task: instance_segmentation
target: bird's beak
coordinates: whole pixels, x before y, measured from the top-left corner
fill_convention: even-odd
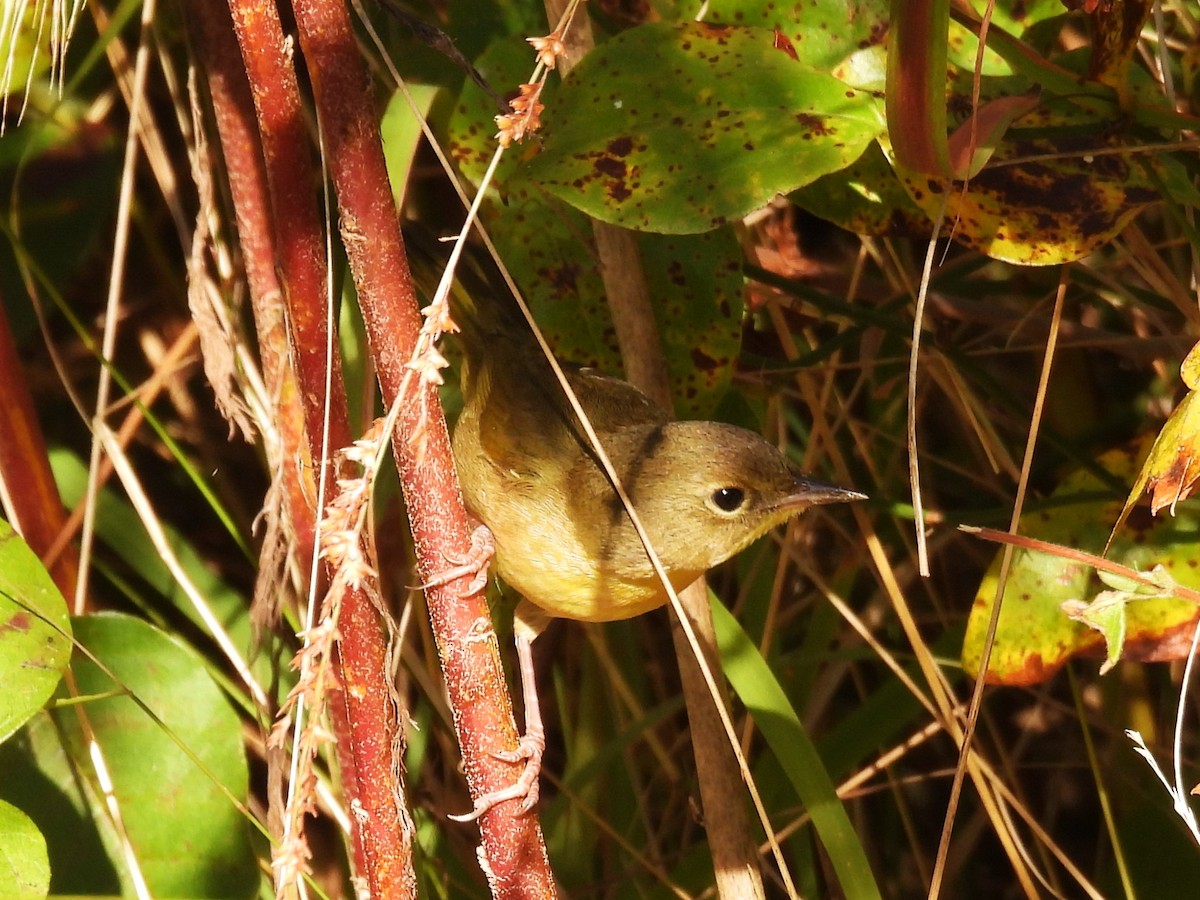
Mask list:
[[[779,504],[779,508],[786,509],[863,500],[868,499],[866,494],[852,490],[822,484],[798,477],[795,491]]]

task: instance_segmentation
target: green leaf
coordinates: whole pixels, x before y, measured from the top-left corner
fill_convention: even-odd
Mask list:
[[[512,148],[498,169],[482,215],[504,261],[514,277],[549,343],[562,359],[618,375],[622,370],[587,216],[563,204],[531,185],[520,169],[520,146]],[[698,235],[639,235],[638,243],[679,415],[709,417],[728,391],[741,341],[743,278],[741,271],[742,251],[731,228]],[[450,152],[466,176],[478,182],[495,148],[492,102],[476,85],[467,83],[450,123]],[[492,83],[508,83],[520,78],[530,63],[527,48],[510,40],[495,42],[475,64]]]
[[[872,143],[859,159],[844,169],[826,175],[793,193],[790,199],[813,214],[853,232],[862,234],[916,236],[928,237],[933,225],[926,214],[914,204],[900,183],[877,143]]]
[[[6,739],[43,706],[53,693],[70,658],[70,627],[66,602],[41,562],[9,524],[0,519],[0,683],[5,687],[0,692],[0,741]]]
[[[986,0],[973,0],[969,4],[980,18],[988,13],[990,29],[1002,29],[1009,35],[1029,41],[1031,29],[1057,18],[1066,18],[1066,9],[1061,0],[1003,0],[997,3],[990,3]],[[948,57],[951,63],[967,71],[974,71],[978,52],[978,41],[976,32],[953,20],[949,27]],[[989,46],[984,51],[981,75],[1003,75],[1014,74],[1011,65]],[[1051,44],[1060,30],[1052,24],[1040,29],[1047,36],[1042,43]]]
[[[176,607],[205,633],[209,633],[208,626],[155,547],[138,515],[126,499],[113,489],[101,488],[97,501],[97,534],[107,547],[153,590]],[[183,531],[163,522],[163,531],[180,566],[229,636],[235,648],[247,653],[254,644],[245,595],[216,572]],[[70,507],[82,501],[86,491],[88,475],[86,463],[69,451],[55,448],[50,454],[51,464],[64,504]],[[269,656],[263,653],[251,666],[261,684],[268,684],[274,676]],[[292,682],[293,675],[287,674],[284,682]],[[160,613],[151,611],[147,614],[152,618]],[[133,597],[135,603],[143,601],[141,597]]]
[[[241,721],[206,671],[204,662],[195,652],[141,620],[115,614],[74,619],[76,636],[87,652],[76,653],[72,667],[80,695],[93,698],[78,708],[60,709],[55,718],[80,769],[88,774],[92,804],[99,804],[78,714],[85,713],[109,769],[124,825],[142,872],[154,895],[232,898],[254,896],[259,881],[246,820],[235,805],[248,795],[248,770],[241,739]],[[114,861],[122,859],[114,850],[115,835],[105,834]],[[70,835],[58,834],[53,839],[72,840]]]
[[[881,896],[862,846],[820,756],[771,670],[741,626],[727,609],[710,595],[723,669],[738,696],[751,714],[809,813],[837,875],[844,896],[856,900]]]
[[[0,895],[8,900],[33,900],[45,897],[49,891],[50,871],[45,841],[34,824],[22,811],[0,800]]]
[[[119,895],[121,890],[120,879],[113,862],[113,856],[105,845],[98,828],[97,808],[91,786],[79,777],[79,761],[70,756],[50,712],[40,712],[17,735],[0,747],[0,798],[26,811],[45,837],[52,876],[51,887],[55,894]]]
[[[422,134],[420,123],[403,91],[397,90],[389,102],[380,124],[380,128],[386,164],[393,191],[398,207],[403,208],[403,200],[411,169]],[[413,84],[408,86],[413,103],[422,116],[427,115],[439,88],[431,85]]]
[[[1071,657],[1123,644],[1125,657],[1151,661],[1178,658],[1186,653],[1199,610],[1186,600],[1145,595],[1139,585],[1136,603],[1120,603],[1120,615],[1104,613],[1103,631],[1069,617],[1062,604],[1072,602],[1071,611],[1088,609],[1104,584],[1084,562],[1021,548],[1014,553],[987,674],[989,683],[1028,685],[1047,680]],[[1196,544],[1200,539],[1200,521],[1195,504],[1181,504],[1174,518],[1137,515],[1113,538],[1105,558],[1140,572],[1163,568],[1151,577],[1159,584],[1177,583],[1190,588],[1200,588],[1200,576],[1194,565]],[[1116,521],[1122,509],[1121,499],[1092,500],[1102,488],[1098,475],[1080,470],[1067,477],[1053,495],[1065,501],[1051,509],[1025,514],[1018,530],[1024,536],[1097,554],[1105,547],[1109,523]],[[968,621],[962,656],[964,670],[978,676],[986,630],[995,596],[1002,553],[998,553],[979,587]],[[1132,480],[1149,441],[1104,453],[1096,462],[1122,480]],[[1072,503],[1071,496],[1087,498]]]
[[[1128,593],[1120,591],[1106,591],[1100,593],[1088,604],[1078,601],[1066,601],[1062,606],[1063,611],[1073,620],[1079,622],[1096,631],[1103,637],[1106,649],[1105,660],[1100,669],[1101,676],[1108,673],[1121,658],[1126,639],[1128,622],[1126,614],[1126,605],[1131,598]]]
[[[1089,604],[1075,599],[1064,602],[1061,609],[1072,619],[1096,631],[1103,637],[1106,649],[1105,660],[1100,669],[1101,676],[1108,673],[1122,657],[1128,632],[1127,608],[1130,603],[1148,598],[1169,599],[1174,582],[1165,568],[1160,565],[1145,575],[1156,585],[1151,586],[1122,575],[1101,570],[1097,572],[1099,580],[1110,588],[1095,595]]]
[[[765,205],[778,193],[786,193],[853,162],[883,128],[879,104],[872,94],[858,91],[776,49],[774,31],[764,28],[658,23],[632,28],[588,54],[546,104],[543,151],[531,162],[530,175],[558,197],[599,219],[639,230],[678,234],[708,231]]]
[[[863,82],[846,78],[842,73],[861,69],[862,57],[879,57],[889,30],[888,0],[801,0],[793,4],[780,4],[772,0],[745,0],[747,2],[714,4],[705,19],[709,23],[761,27],[778,30],[789,42],[799,61],[818,70],[829,71],[856,86],[866,86]],[[882,76],[877,86],[882,87]]]

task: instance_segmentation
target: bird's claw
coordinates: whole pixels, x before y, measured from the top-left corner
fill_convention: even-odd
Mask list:
[[[495,553],[495,542],[491,531],[485,525],[480,524],[472,532],[470,539],[470,548],[467,553],[461,556],[446,556],[451,567],[440,572],[420,587],[424,590],[439,587],[468,575],[473,576],[466,592],[467,596],[479,593],[485,589],[487,584],[489,564]]]
[[[475,800],[472,811],[466,814],[449,816],[453,821],[464,822],[474,821],[496,806],[510,800],[521,800],[515,815],[525,815],[536,807],[540,795],[539,780],[541,765],[546,743],[544,731],[540,726],[521,737],[516,749],[496,752],[493,756],[511,764],[526,759],[525,767],[516,782],[508,787],[486,793]]]

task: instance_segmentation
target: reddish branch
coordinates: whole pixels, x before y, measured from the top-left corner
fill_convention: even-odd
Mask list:
[[[233,1],[230,6],[255,109],[270,200],[273,244],[288,314],[292,352],[311,459],[325,459],[322,437],[327,426],[331,448],[346,447],[352,440],[340,361],[329,338],[323,225],[316,200],[319,184],[303,115],[298,85],[274,4]],[[355,864],[376,897],[416,896],[411,856],[412,824],[406,809],[394,752],[399,740],[397,711],[391,700],[384,629],[366,590],[349,590],[342,600],[338,669],[342,691],[333,701],[337,744],[347,802],[352,811]],[[243,218],[257,219],[255,208],[243,206]],[[336,479],[329,479],[329,490],[336,493]],[[259,235],[259,251],[268,238]]]
[[[7,318],[0,303],[0,468],[7,491],[13,526],[39,558],[46,560],[67,525],[67,517],[49,463],[46,447],[34,404]],[[78,558],[73,547],[68,546],[47,563],[54,581],[65,597],[72,597],[78,575]]]
[[[301,44],[311,82],[338,204],[343,237],[385,403],[405,394],[393,441],[422,580],[428,582],[452,560],[468,552],[470,524],[462,505],[444,418],[434,385],[414,377],[407,364],[412,361],[421,323],[385,166],[370,82],[355,41],[348,12],[340,0],[297,0],[294,6]],[[427,591],[426,598],[451,701],[472,797],[509,785],[522,767],[495,759],[496,750],[516,747],[517,734],[487,607],[481,595],[465,596],[470,575]],[[481,824],[486,869],[495,897],[553,896],[553,884],[539,827],[534,816],[513,816],[513,804],[502,805],[483,817]]]
[[[393,441],[412,525],[421,576],[426,581],[469,547],[469,525],[457,486],[445,424],[435,390],[407,369],[421,324],[385,171],[370,84],[356,46],[347,13],[340,1],[304,0],[295,4],[295,16],[338,202],[342,232],[385,401],[390,403],[407,383],[409,391]],[[293,352],[312,458],[319,459],[322,415],[328,401],[332,446],[346,446],[351,441],[339,363],[334,359],[331,396],[325,397],[326,346],[325,263],[311,146],[301,115],[299,91],[272,4],[230,0],[252,94],[268,179],[276,258],[289,314]],[[341,758],[351,775],[346,798],[355,811],[356,860],[375,897],[399,897],[413,894],[409,821],[400,801],[399,773],[394,766],[397,726],[384,664],[385,644],[378,613],[359,593],[343,600],[340,653],[348,732],[338,736]],[[481,597],[463,597],[469,577],[428,592],[428,601],[473,797],[509,784],[517,767],[498,761],[492,753],[515,745],[517,734],[486,606]],[[534,816],[515,818],[507,805],[490,812],[481,822],[484,855],[495,896],[505,897],[552,896],[553,888],[541,835]]]

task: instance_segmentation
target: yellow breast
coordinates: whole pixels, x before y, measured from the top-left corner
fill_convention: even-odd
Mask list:
[[[569,507],[558,491],[541,484],[534,490],[522,479],[495,480],[472,498],[488,511],[496,546],[495,571],[514,589],[551,616],[596,622],[629,618],[663,605],[668,600],[661,584],[647,569],[646,577],[618,577],[598,559],[594,548],[589,552],[584,545],[576,522],[562,513]],[[698,577],[698,573],[672,573],[671,581],[679,587]]]

